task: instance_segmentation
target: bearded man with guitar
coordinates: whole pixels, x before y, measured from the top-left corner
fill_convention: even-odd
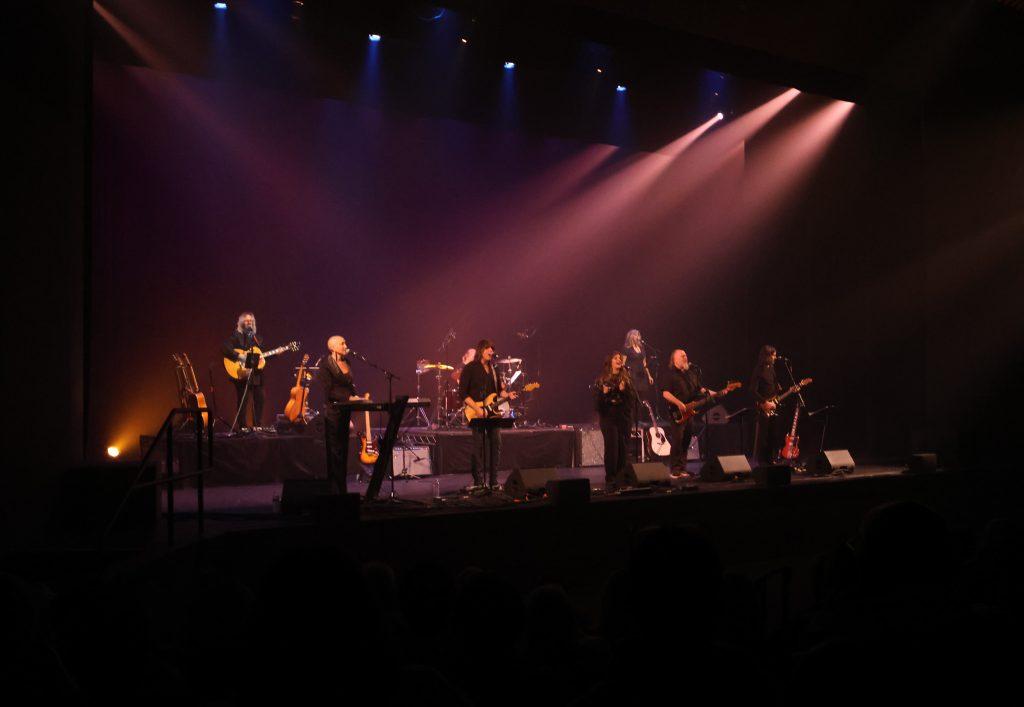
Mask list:
[[[513,392],[506,391],[505,383],[500,380],[493,364],[494,346],[490,340],[483,339],[477,344],[474,359],[463,368],[459,383],[459,396],[466,407],[467,418],[486,417],[493,416],[496,403],[506,400],[514,400],[518,395]],[[486,429],[471,426],[473,438],[473,451],[471,461],[471,469],[474,487],[483,485],[486,472],[488,486],[497,487],[497,466],[501,449],[501,437],[499,428]],[[495,404],[487,405],[486,400],[493,395]],[[484,469],[484,459],[489,459],[489,468]]]
[[[670,415],[671,421],[669,428],[669,441],[671,445],[670,460],[670,468],[673,478],[687,475],[686,465],[688,449],[693,435],[692,417],[687,410],[687,403],[691,403],[703,394],[709,393],[702,386],[699,373],[691,366],[686,351],[677,348],[671,354],[668,367],[661,382],[662,398],[668,403],[671,414],[673,407],[683,414]]]

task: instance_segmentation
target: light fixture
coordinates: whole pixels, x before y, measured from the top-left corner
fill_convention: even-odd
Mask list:
[[[622,84],[618,84],[616,87],[616,91],[622,93],[620,92],[624,92],[627,90],[626,86]]]
[[[368,35],[368,37],[369,41],[374,42],[379,42],[381,39],[381,35],[374,33],[372,33]]]
[[[218,10],[225,10],[229,7],[228,6],[226,2],[215,2],[213,5],[214,8]]]
[[[108,446],[106,450],[108,457],[113,458],[117,458],[120,454],[120,449],[116,446]]]
[[[508,70],[514,69],[515,67],[515,62],[511,61],[508,61],[504,62],[504,68]]]

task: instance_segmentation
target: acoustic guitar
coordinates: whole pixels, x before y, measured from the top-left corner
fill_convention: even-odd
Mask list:
[[[225,357],[223,360],[225,369],[230,377],[237,380],[244,380],[249,376],[250,371],[245,362],[237,359],[237,355],[245,355],[247,359],[249,353],[258,354],[258,361],[256,365],[258,370],[263,370],[266,364],[266,360],[272,357],[288,351],[299,351],[301,344],[295,340],[285,345],[265,352],[256,346],[246,349],[234,348],[236,358],[232,359]]]
[[[182,407],[189,408],[207,408],[205,395],[200,391],[193,367],[187,353],[172,354],[172,358],[175,362],[179,388],[179,395]],[[204,428],[209,422],[209,413],[204,412],[201,415]]]
[[[500,408],[501,404],[507,399],[498,400],[499,396],[497,393],[492,393],[486,397],[483,401],[473,401],[479,406],[483,408],[484,412],[483,417],[488,417],[503,416]],[[481,416],[467,404],[464,411],[466,423]],[[522,392],[531,392],[541,387],[540,382],[528,383],[523,387]]]
[[[671,444],[668,440],[664,431],[657,423],[653,410],[649,402],[645,400],[643,403],[647,410],[651,421],[651,427],[649,428],[650,444],[651,450],[653,454],[661,457],[668,456],[671,452]]]
[[[726,395],[743,386],[741,382],[735,381],[730,381],[723,389],[717,392],[712,392],[702,398],[686,403],[682,409],[674,405],[671,406],[670,414],[673,421],[677,424],[684,424],[697,415],[701,407],[715,398]]]
[[[309,359],[309,354],[304,354],[299,367],[295,385],[290,392],[290,398],[285,407],[284,414],[290,422],[294,423],[301,418],[305,422],[305,413],[307,412],[308,394],[308,389],[303,383],[303,379],[305,372],[305,367]]]

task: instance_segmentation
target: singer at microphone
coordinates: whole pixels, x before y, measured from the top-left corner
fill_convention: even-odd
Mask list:
[[[760,348],[757,361],[751,376],[749,389],[756,403],[757,412],[752,455],[757,465],[768,465],[773,463],[778,452],[782,448],[783,436],[777,413],[777,399],[783,390],[777,380],[775,368],[776,361],[781,358],[774,346],[765,344]]]

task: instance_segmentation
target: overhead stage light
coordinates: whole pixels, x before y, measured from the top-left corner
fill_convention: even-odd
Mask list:
[[[218,10],[226,10],[228,6],[226,2],[215,2],[213,5],[214,8]]]
[[[460,42],[465,45],[466,44],[470,43],[469,42],[468,38],[464,37],[462,37],[461,39],[460,37]]]
[[[108,456],[111,458],[117,458],[120,454],[120,449],[116,446],[109,446],[106,451]]]
[[[381,35],[373,33],[372,33],[368,35],[368,37],[369,41],[374,42],[379,42],[381,39]]]
[[[515,67],[515,62],[511,61],[508,61],[504,62],[504,68],[508,70],[514,69]]]
[[[616,91],[619,92],[625,92],[627,89],[625,85],[620,84],[616,86]]]
[[[715,117],[719,120],[723,120],[724,118],[724,116],[722,112],[718,112]]]

